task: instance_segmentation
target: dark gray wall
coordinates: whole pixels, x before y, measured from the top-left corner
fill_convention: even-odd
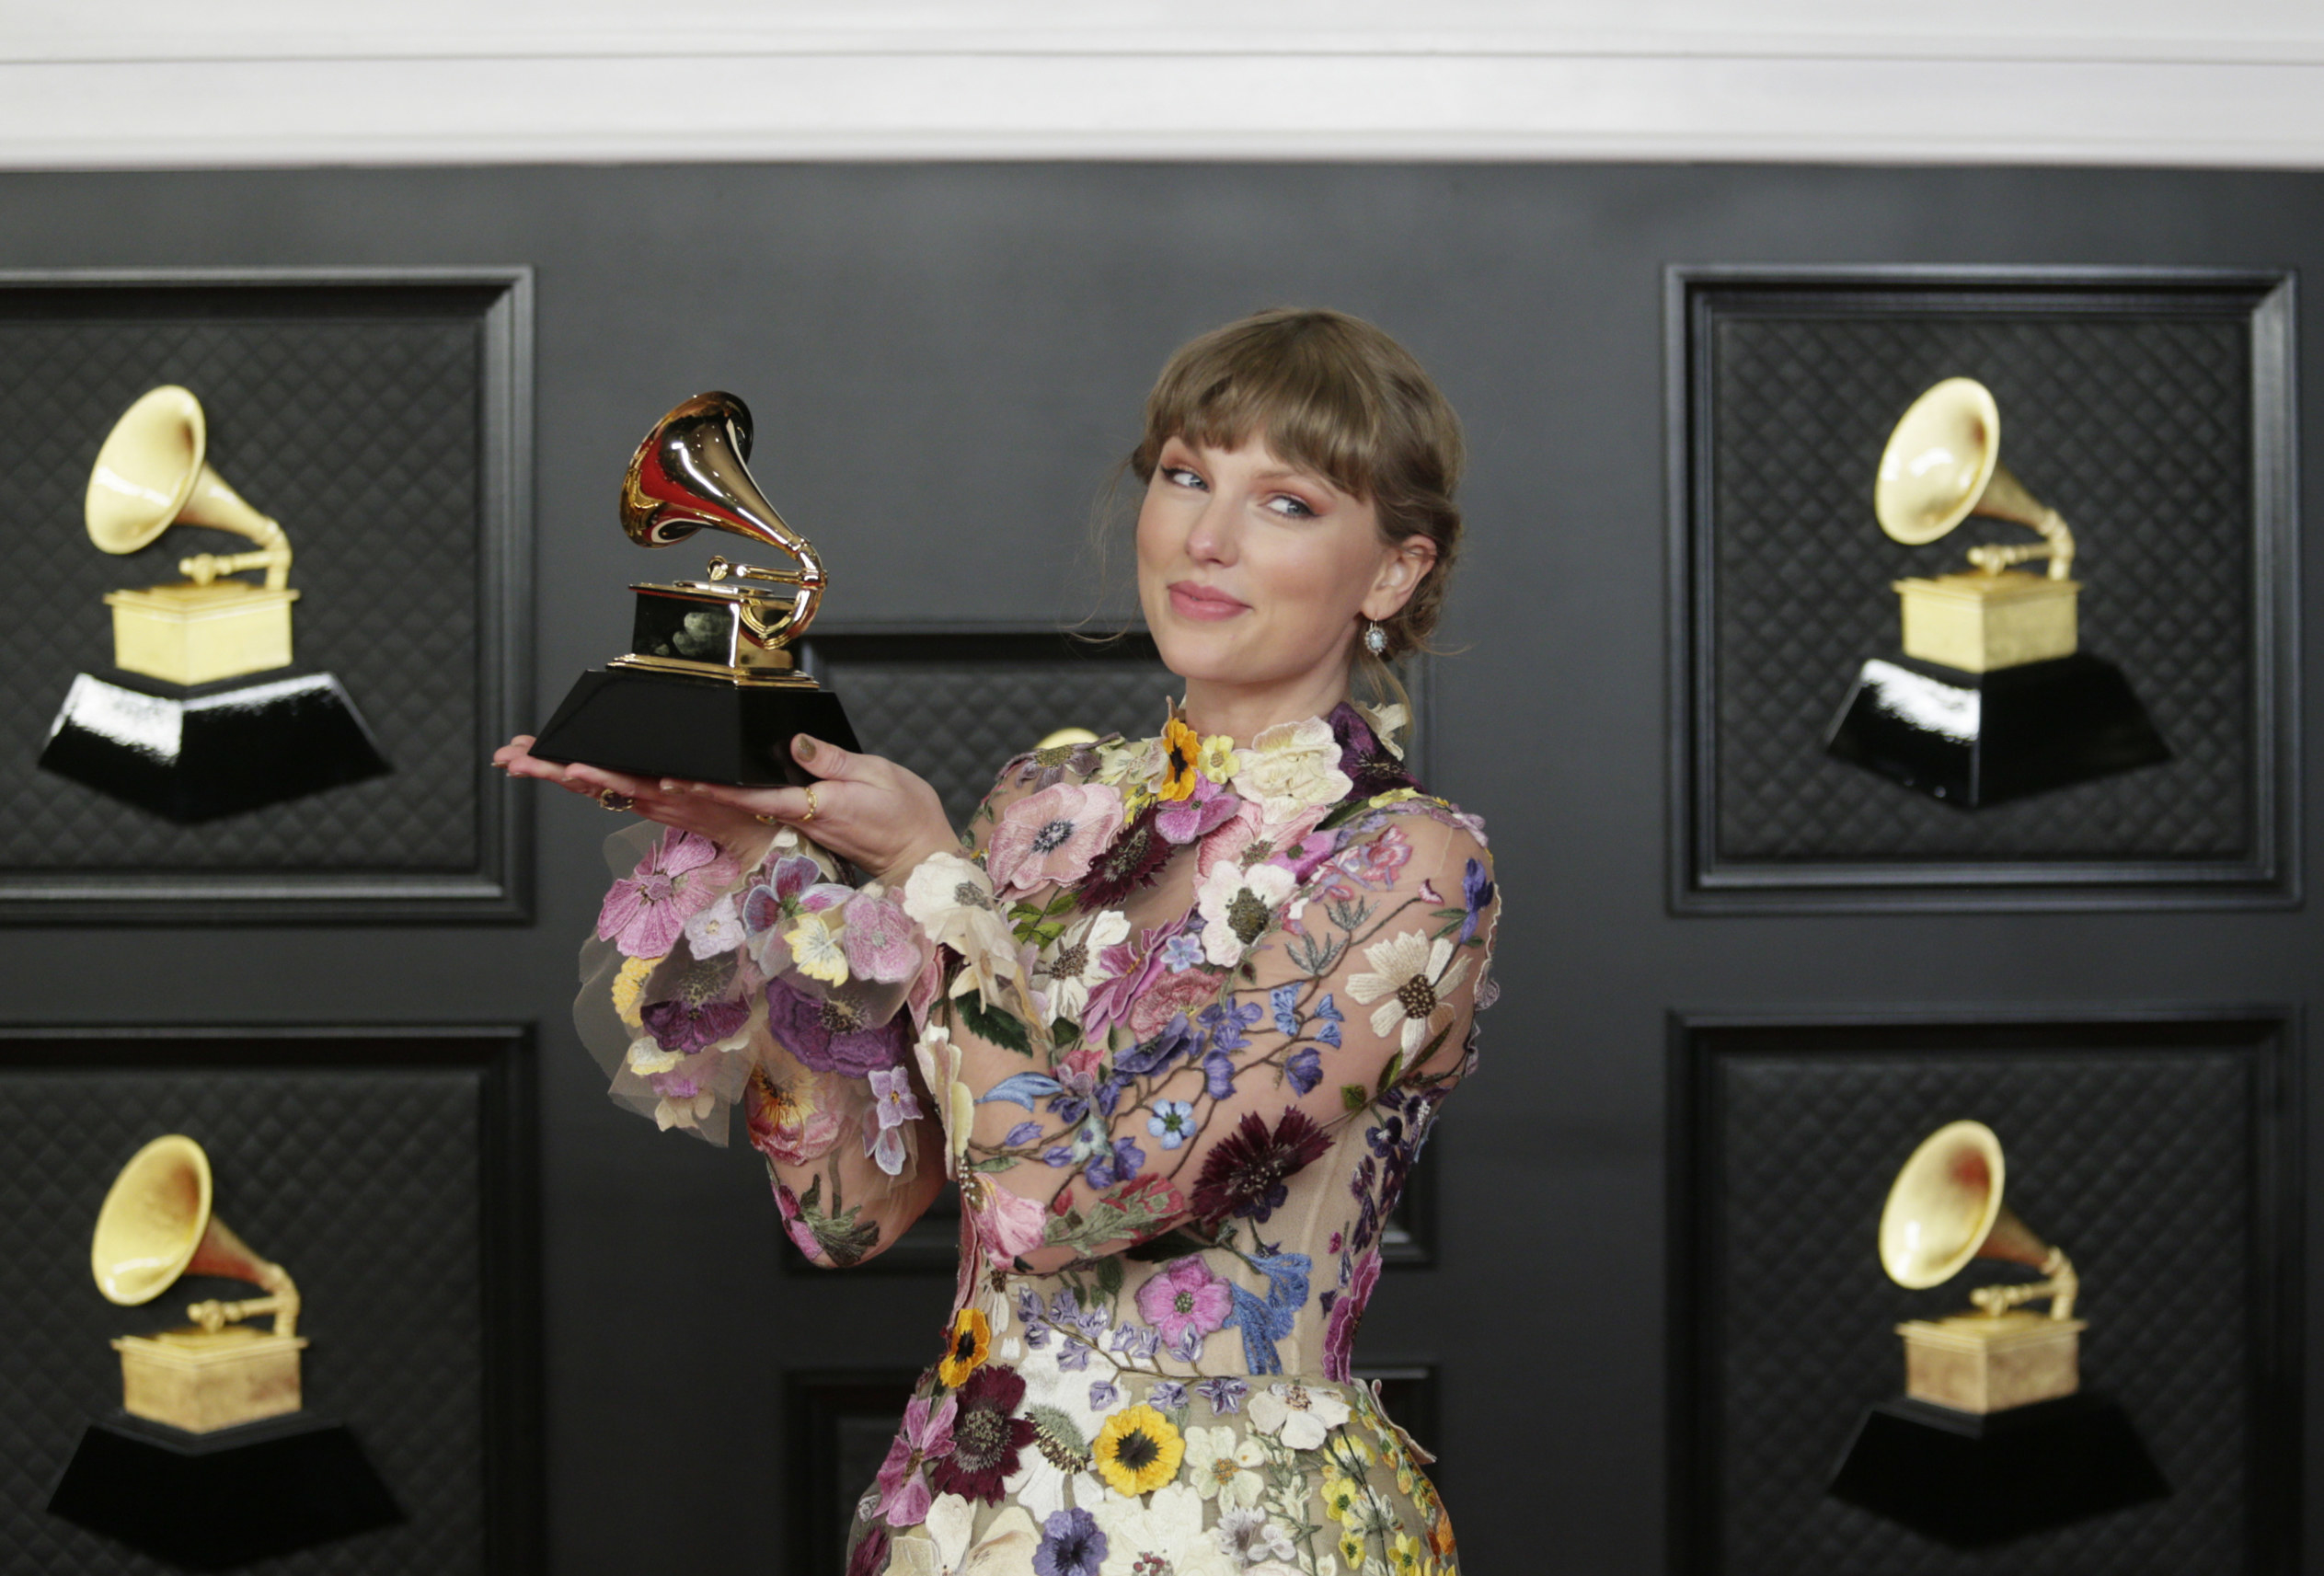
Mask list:
[[[1044,619],[1067,607],[1072,549],[1162,355],[1190,334],[1261,304],[1329,303],[1384,323],[1432,368],[1470,425],[1472,543],[1445,633],[1470,651],[1439,665],[1434,785],[1488,818],[1510,898],[1482,1081],[1441,1132],[1441,1260],[1386,1293],[1363,1336],[1375,1359],[1439,1362],[1450,1499],[1472,1570],[1654,1571],[1665,1550],[1664,1110],[1666,1015],[1675,1007],[2303,1002],[2317,985],[2324,927],[2314,912],[1675,920],[1664,911],[1662,267],[1674,261],[2324,264],[2324,179],[2299,175],[1704,167],[1103,166],[532,169],[19,176],[0,178],[0,267],[531,263],[537,270],[537,674],[542,715],[577,672],[620,649],[627,582],[649,566],[612,523],[612,484],[639,433],[675,398],[709,385],[740,390],[759,414],[758,477],[835,570],[835,619]],[[548,1547],[558,1572],[751,1569],[753,1543],[781,1538],[782,1442],[771,1375],[828,1351],[879,1363],[923,1360],[949,1288],[941,1282],[782,1276],[770,1206],[745,1159],[654,1133],[612,1109],[564,1024],[574,949],[602,887],[602,811],[553,793],[538,803],[538,923],[498,929],[54,930],[9,939],[13,1012],[51,1021],[542,1022]],[[675,1365],[644,1349],[674,1330],[696,1356]]]

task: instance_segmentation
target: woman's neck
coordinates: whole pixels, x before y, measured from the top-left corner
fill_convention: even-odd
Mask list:
[[[1188,725],[1202,736],[1226,734],[1241,747],[1270,727],[1327,715],[1349,696],[1348,674],[1341,671],[1293,685],[1246,686],[1204,680],[1188,680],[1182,711]]]

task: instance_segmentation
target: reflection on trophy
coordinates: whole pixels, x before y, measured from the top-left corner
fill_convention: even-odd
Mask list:
[[[707,525],[782,550],[797,561],[797,569],[766,569],[711,558],[707,580],[637,584],[632,651],[582,675],[532,746],[535,756],[556,763],[583,763],[626,773],[756,786],[812,781],[790,756],[791,737],[802,731],[853,751],[859,746],[836,696],[797,668],[791,649],[814,618],[828,581],[812,544],[785,523],[746,468],[754,431],[748,408],[731,394],[710,392],[691,398],[666,414],[639,445],[621,484],[619,512],[624,531],[641,546],[659,547],[683,540]]]
[[[175,525],[203,526],[247,537],[254,550],[224,556],[202,553],[179,560],[181,581],[107,593],[114,632],[114,673],[76,675],[39,765],[179,823],[213,820],[391,770],[346,691],[333,674],[293,671],[291,546],[281,523],[252,507],[207,463],[207,422],[200,401],[185,388],[164,385],[135,400],[105,439],[93,466],[85,505],[86,529],[97,546],[116,556],[138,552]],[[262,570],[262,584],[234,577]]]
[[[2000,1144],[1989,1127],[1970,1120],[1942,1126],[1917,1147],[1895,1179],[1883,1211],[1879,1237],[1881,1265],[1898,1284],[1916,1290],[1941,1285],[1980,1258],[2030,1265],[2042,1277],[2037,1281],[1979,1287],[1970,1294],[1976,1313],[1900,1324],[1906,1356],[1907,1395],[1966,1412],[1987,1413],[2077,1392],[2078,1386],[2078,1337],[2088,1322],[2072,1317],[2079,1282],[2065,1251],[2038,1238],[2003,1202],[2005,1169]],[[2050,1298],[2047,1317],[2022,1311],[2022,1304]]]
[[[182,1568],[222,1570],[400,1520],[394,1499],[347,1427],[303,1409],[299,1293],[287,1271],[253,1251],[213,1213],[213,1172],[203,1147],[190,1137],[174,1133],[145,1144],[117,1174],[101,1203],[89,1254],[98,1289],[114,1304],[150,1303],[184,1276],[215,1276],[254,1283],[265,1294],[245,1300],[193,1302],[185,1327],[113,1340],[122,1364],[122,1410],[89,1422],[48,1501],[48,1512]],[[260,1329],[241,1321],[271,1315],[271,1329]]]
[[[2168,759],[2170,754],[2118,668],[2077,649],[2077,599],[2083,584],[2068,577],[2077,553],[2074,535],[2057,511],[2041,503],[2000,461],[2000,418],[1992,393],[1973,379],[1954,376],[1921,394],[1893,428],[1879,464],[1874,498],[1877,523],[1891,539],[1914,546],[1934,543],[1976,514],[2032,528],[2040,541],[1972,547],[1970,570],[1899,581],[1903,659],[1866,661],[1828,735],[1827,751],[1967,811]],[[2013,566],[2046,559],[2041,576]]]
[[[2036,1236],[2003,1201],[2006,1172],[2000,1141],[1982,1122],[1956,1121],[1940,1127],[1912,1151],[1890,1189],[1879,1227],[1879,1260],[1895,1283],[1916,1291],[1942,1285],[1980,1259],[2028,1266],[2040,1278],[1979,1286],[1969,1294],[1974,1311],[1898,1325],[1905,1353],[1906,1396],[1867,1408],[1828,1490],[1954,1547],[1980,1547],[2170,1492],[2121,1405],[2081,1389],[2077,1342],[2088,1323],[2074,1317],[2079,1280],[2065,1251]],[[2024,1306],[2046,1298],[2046,1314]]]
[[[112,1182],[100,1211],[91,1248],[91,1270],[101,1293],[116,1305],[135,1306],[150,1302],[184,1275],[215,1276],[253,1283],[268,1294],[244,1302],[195,1302],[186,1311],[192,1325],[148,1337],[128,1336],[112,1341],[121,1357],[124,1410],[196,1433],[301,1409],[300,1352],[308,1342],[295,1334],[300,1297],[287,1271],[256,1254],[212,1212],[213,1180],[207,1155],[192,1138],[176,1134],[156,1138],[134,1155]],[[272,1315],[271,1332],[262,1332],[239,1322],[261,1314]]]

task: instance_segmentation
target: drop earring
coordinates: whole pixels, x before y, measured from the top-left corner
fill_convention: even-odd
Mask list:
[[[1367,626],[1362,640],[1365,649],[1375,657],[1384,657],[1387,649],[1388,641],[1384,628],[1379,623],[1367,621]]]

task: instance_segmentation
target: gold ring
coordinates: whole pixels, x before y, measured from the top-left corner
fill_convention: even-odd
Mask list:
[[[814,786],[810,785],[803,788],[807,797],[808,806],[805,815],[800,818],[802,823],[812,821],[817,815],[817,803]]]
[[[598,803],[606,810],[619,813],[627,811],[635,805],[632,797],[610,788],[601,789],[594,797]]]
[[[777,824],[777,818],[772,814],[763,813],[754,813],[753,819],[762,825],[773,825]]]

